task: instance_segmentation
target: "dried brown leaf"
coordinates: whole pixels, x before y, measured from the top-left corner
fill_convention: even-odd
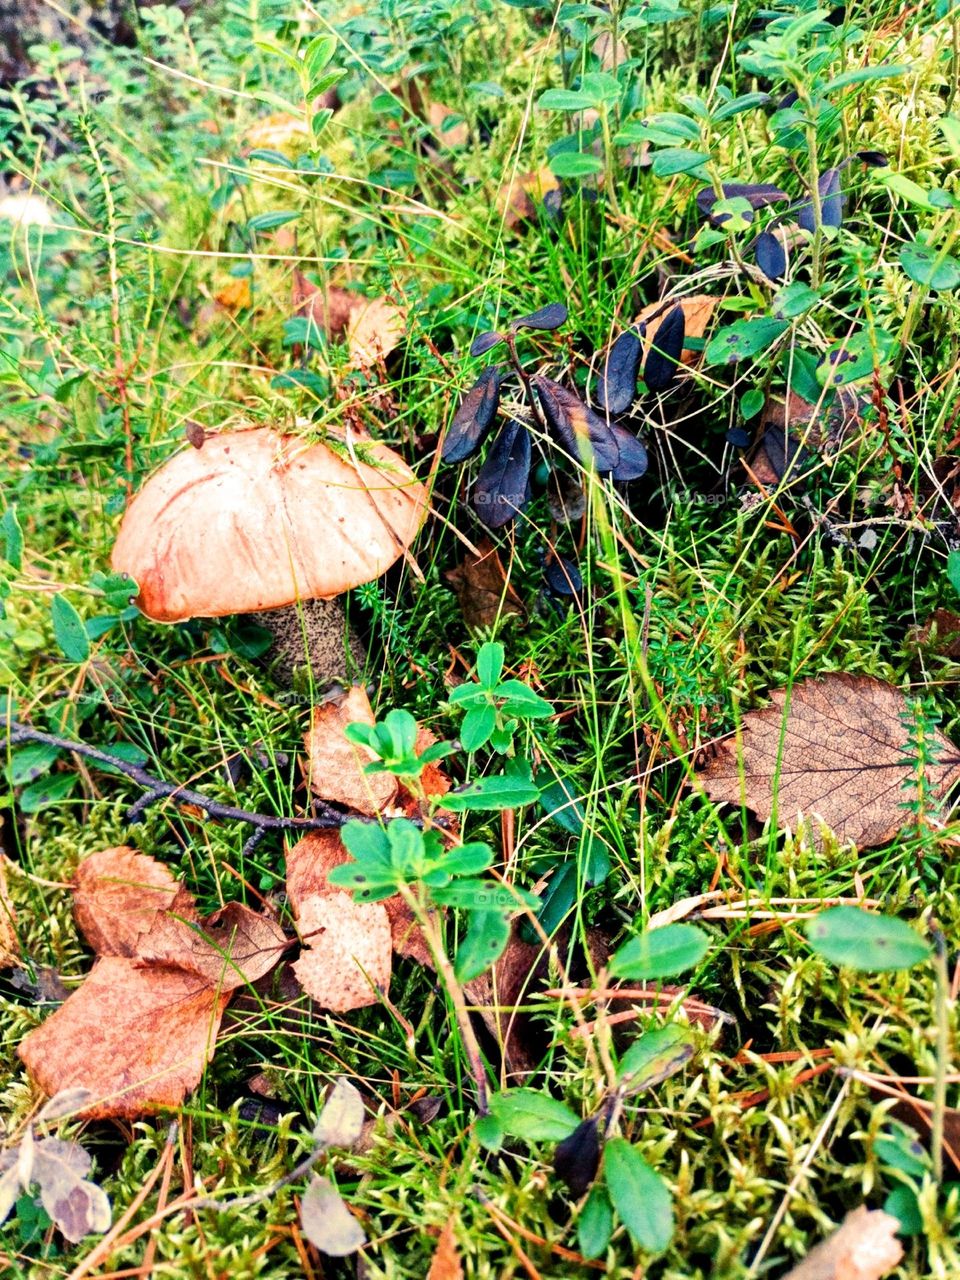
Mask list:
[[[345,336],[353,308],[358,301],[356,294],[337,286],[330,286],[325,290],[313,284],[300,271],[295,271],[293,278],[293,304],[298,314],[309,318],[330,341],[339,341]]]
[[[714,802],[748,806],[764,822],[776,811],[780,822],[794,824],[799,816],[818,815],[840,838],[865,848],[887,843],[910,819],[903,803],[917,798],[911,782],[917,769],[909,761],[910,714],[905,696],[896,688],[874,678],[835,673],[773,693],[770,707],[744,715],[741,752],[735,739],[725,741],[701,773],[705,789]],[[950,740],[937,732],[930,741],[939,754],[939,762],[926,765],[926,782],[931,796],[940,799],[960,774],[960,756]]]
[[[440,1234],[427,1276],[427,1280],[462,1280],[463,1273],[456,1242],[455,1227],[456,1221],[455,1217],[449,1217]]]
[[[494,625],[501,616],[523,613],[522,601],[508,581],[506,570],[493,543],[486,537],[477,544],[478,555],[469,554],[461,564],[447,571],[444,575],[455,591],[464,621],[471,627],[488,627]]]
[[[71,1086],[88,1089],[95,1099],[83,1112],[89,1118],[135,1117],[167,1107],[177,1107],[198,1082],[212,1054],[222,1015],[231,993],[218,993],[200,977],[171,966],[142,966],[124,957],[108,956],[97,961],[85,981],[51,1017],[25,1037],[17,1050],[35,1082],[50,1096]]]
[[[0,970],[16,964],[20,957],[20,950],[16,927],[16,916],[9,896],[6,875],[7,860],[5,855],[0,854]]]
[[[311,896],[301,903],[298,924],[305,948],[293,968],[305,991],[322,1006],[335,1012],[345,1012],[377,1002],[379,989],[389,987],[392,962],[392,936],[387,912],[382,903],[355,903],[346,893],[336,891],[324,896]]]
[[[143,938],[156,924],[162,913],[176,909],[180,915],[191,916],[194,902],[164,864],[129,847],[121,846],[94,853],[80,864],[75,875],[74,911],[77,923],[93,950],[102,956],[137,956]]]
[[[533,1057],[525,1044],[526,1019],[520,1008],[534,971],[543,956],[542,946],[523,942],[514,927],[513,935],[493,969],[465,984],[464,990],[487,1028],[500,1047],[508,1077],[516,1080],[528,1074],[535,1065]]]
[[[644,362],[659,325],[673,307],[678,304],[683,311],[685,340],[702,338],[705,334],[718,301],[716,297],[708,295],[693,295],[664,304],[663,300],[650,304],[642,309],[634,321],[635,325],[645,324],[647,328],[644,344]],[[701,357],[702,352],[689,349],[685,346],[681,358],[681,363],[688,365],[696,364]]]
[[[301,1221],[304,1233],[309,1241],[324,1253],[334,1257],[343,1257],[355,1252],[366,1242],[366,1236],[362,1226],[350,1212],[338,1190],[328,1179],[314,1175],[301,1200]]]
[[[283,931],[276,922],[234,901],[197,924],[171,914],[161,915],[152,930],[141,940],[139,958],[143,961],[176,966],[200,977],[216,989],[230,991],[241,985],[255,982],[274,968],[288,943]]]
[[[406,333],[406,312],[383,297],[371,299],[357,298],[352,308],[347,331],[347,340],[352,365],[356,368],[368,369],[376,366],[400,344]]]
[[[363,767],[376,757],[367,748],[350,743],[343,734],[347,725],[356,721],[373,726],[375,719],[366,692],[361,686],[352,686],[341,700],[327,702],[314,709],[312,727],[304,739],[309,759],[309,780],[312,791],[322,799],[343,805],[367,816],[373,816],[392,802],[396,795],[398,785],[395,776],[389,773],[364,774]]]
[[[849,1214],[836,1232],[816,1246],[805,1259],[785,1276],[782,1280],[879,1280],[897,1266],[903,1256],[903,1248],[895,1236],[900,1226],[897,1219],[881,1210],[870,1210],[862,1206]]]
[[[559,191],[560,185],[558,180],[548,167],[536,171],[519,174],[502,185],[497,195],[497,207],[502,217],[505,229],[514,230],[525,222],[535,222],[546,196],[551,192]]]

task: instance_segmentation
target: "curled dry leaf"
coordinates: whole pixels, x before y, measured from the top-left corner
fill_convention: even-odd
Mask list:
[[[912,716],[904,695],[895,687],[870,677],[835,673],[818,680],[810,679],[774,693],[770,707],[744,715],[741,753],[734,738],[724,742],[700,775],[706,791],[714,801],[750,807],[763,822],[776,812],[779,822],[795,823],[800,815],[818,815],[842,839],[868,849],[888,842],[910,819],[904,803],[916,798],[915,766],[908,761]],[[947,738],[937,732],[928,739],[939,760],[925,766],[928,796],[940,800],[960,775],[960,754]]]
[[[170,964],[196,975],[221,991],[231,991],[241,985],[254,983],[274,968],[288,943],[282,929],[276,922],[234,901],[197,924],[170,913],[160,917],[151,932],[142,940],[139,955],[140,960]]]
[[[469,553],[461,564],[445,572],[445,577],[455,591],[465,623],[472,627],[485,627],[493,625],[500,616],[523,613],[523,606],[519,596],[508,581],[507,572],[492,541],[485,536],[477,544],[478,554]]]
[[[69,1242],[76,1243],[89,1234],[107,1232],[111,1223],[110,1202],[101,1188],[86,1178],[92,1167],[91,1156],[77,1143],[50,1137],[35,1142],[32,1129],[28,1127],[19,1146],[0,1154],[0,1224],[14,1208],[20,1190],[27,1192],[35,1185],[39,1188],[41,1202],[50,1219]]]
[[[895,1236],[901,1225],[897,1219],[881,1210],[870,1210],[862,1206],[849,1214],[836,1232],[816,1246],[805,1259],[785,1276],[782,1280],[879,1280],[897,1266],[903,1256],[903,1248]]]
[[[313,793],[322,799],[342,805],[366,816],[372,816],[391,804],[397,794],[398,784],[395,776],[387,772],[364,774],[364,766],[376,758],[369,749],[351,743],[344,735],[345,728],[356,721],[372,727],[376,721],[366,693],[362,686],[352,686],[341,700],[332,700],[314,708],[311,728],[304,738],[309,760],[309,781]]]
[[[324,1147],[352,1147],[360,1138],[364,1123],[365,1111],[361,1094],[346,1078],[340,1077],[334,1084],[324,1104],[312,1134],[315,1144]]]

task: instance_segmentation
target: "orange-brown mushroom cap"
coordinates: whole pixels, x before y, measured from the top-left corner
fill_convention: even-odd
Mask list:
[[[381,444],[364,439],[360,451],[377,459],[377,467],[339,455],[327,446],[261,428],[209,436],[201,449],[190,447],[170,458],[146,483],[125,512],[112,557],[113,570],[133,576],[141,590],[136,603],[150,619],[170,622],[265,610],[312,598],[331,598],[380,576],[411,544],[427,512],[427,493],[398,454]]]

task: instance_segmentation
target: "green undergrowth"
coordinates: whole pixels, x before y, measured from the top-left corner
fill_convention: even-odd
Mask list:
[[[583,389],[607,341],[666,292],[712,295],[724,326],[766,307],[776,290],[741,262],[748,237],[704,239],[693,197],[706,181],[776,182],[795,194],[809,175],[810,152],[782,145],[763,110],[746,111],[715,132],[707,174],[665,173],[594,137],[576,138],[573,118],[535,106],[541,94],[600,68],[594,42],[610,23],[601,7],[387,1],[298,7],[272,1],[208,6],[187,19],[169,6],[143,9],[136,48],[112,48],[93,33],[82,60],[53,46],[37,53],[38,73],[0,105],[0,147],[7,172],[49,203],[50,227],[0,225],[0,426],[4,512],[15,511],[24,553],[7,516],[0,670],[18,717],[65,737],[120,749],[150,772],[249,810],[283,816],[302,803],[302,737],[323,690],[303,676],[286,688],[255,634],[228,620],[164,627],[105,599],[102,586],[128,487],[183,443],[185,428],[263,423],[341,440],[346,426],[370,430],[430,477],[440,433],[483,364],[467,352],[476,334],[559,299],[571,315],[558,334],[529,335],[530,365]],[[534,805],[515,816],[516,881],[530,889],[568,855],[577,889],[553,924],[563,942],[523,1001],[538,1068],[529,1082],[589,1115],[605,1086],[567,1003],[542,992],[591,979],[590,943],[615,945],[677,902],[720,886],[750,900],[745,911],[701,920],[713,944],[688,986],[717,1015],[694,1025],[697,1052],[684,1070],[627,1102],[621,1129],[671,1186],[678,1228],[669,1249],[651,1260],[618,1228],[600,1265],[614,1278],[779,1276],[861,1202],[878,1208],[896,1183],[877,1151],[892,1101],[844,1070],[932,1078],[938,1065],[930,970],[854,975],[813,955],[796,918],[770,922],[773,900],[794,899],[800,910],[862,893],[912,922],[935,919],[954,955],[960,920],[954,820],[860,853],[817,825],[786,832],[704,799],[692,767],[774,689],[833,671],[878,677],[921,699],[958,741],[958,662],[925,623],[958,603],[947,560],[960,538],[949,472],[956,446],[956,291],[925,292],[900,268],[897,247],[939,228],[951,246],[953,206],[894,197],[869,167],[848,167],[844,229],[824,237],[822,295],[779,348],[734,365],[701,364],[642,421],[652,469],[624,491],[592,478],[583,522],[556,522],[541,485],[521,521],[496,540],[523,610],[469,628],[447,574],[483,532],[468,501],[468,470],[438,469],[429,532],[384,579],[351,592],[347,614],[369,653],[361,677],[379,714],[403,706],[442,739],[455,739],[461,722],[447,699],[486,639],[504,643],[509,674],[524,679],[560,713],[518,731],[518,750],[580,801],[586,835],[573,834]],[[369,1234],[364,1275],[409,1280],[426,1276],[440,1231],[451,1217],[468,1277],[589,1276],[599,1268],[574,1259],[577,1212],[550,1171],[551,1145],[483,1150],[474,1131],[469,1067],[437,975],[398,958],[387,1003],[336,1017],[278,987],[245,992],[230,1005],[214,1061],[178,1116],[171,1197],[185,1173],[219,1196],[267,1186],[297,1163],[330,1080],[347,1073],[380,1110],[368,1142],[337,1165],[337,1184]],[[36,1101],[15,1049],[57,999],[88,973],[92,958],[73,921],[68,882],[84,855],[126,842],[168,863],[206,912],[237,898],[287,914],[279,835],[245,853],[248,829],[154,804],[135,827],[124,816],[141,792],[130,780],[61,759],[10,789],[0,817],[23,961],[0,978],[0,1102],[11,1134]],[[820,171],[867,147],[917,187],[956,193],[957,161],[936,121],[958,107],[958,31],[945,6],[851,5],[829,17],[833,70],[902,63],[906,77],[855,82],[840,92],[815,148]],[[735,58],[772,17],[810,8],[689,4],[689,17],[648,18],[639,6],[616,5],[629,60],[620,124],[683,111],[689,94],[757,88]],[[798,352],[819,357],[852,332],[896,339],[844,392],[859,400],[854,426],[826,444],[801,427],[806,459],[782,479],[751,485],[724,433],[753,422],[751,402],[785,390]],[[165,1217],[155,1231],[155,1274],[276,1278],[303,1274],[295,1183],[256,1206]],[[361,370],[295,312],[295,277],[405,306],[406,339],[382,366]],[[302,132],[250,144],[250,130],[287,100],[305,109],[283,50],[334,29],[342,104],[308,147]],[[132,1123],[74,1125],[120,1218],[163,1156],[170,1115]],[[939,1199],[928,1176],[900,1280],[960,1273],[960,1201],[949,1180]],[[541,210],[515,227],[504,215],[503,186],[554,163],[560,139],[604,162],[600,177],[564,180],[562,219]],[[0,1231],[10,1275],[64,1277],[92,1245],[26,1237],[14,1217]],[[61,593],[92,628],[90,658],[71,663],[58,646],[50,600]],[[577,562],[585,588],[573,603],[546,590],[542,563],[553,551]],[[424,125],[415,91],[454,110],[470,132],[456,147]],[[467,833],[503,853],[501,822],[471,814]],[[108,1255],[115,1273],[143,1263],[144,1237]],[[356,1275],[355,1261],[324,1259],[316,1275]],[[432,1120],[410,1108],[422,1094],[441,1100]],[[157,1210],[156,1186],[132,1221]],[[614,1028],[621,1046],[644,1022]],[[269,1107],[249,1082],[267,1080]],[[465,924],[448,912],[450,941]],[[484,1040],[494,1077],[503,1064]]]

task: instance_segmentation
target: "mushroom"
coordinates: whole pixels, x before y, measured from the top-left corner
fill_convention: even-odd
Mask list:
[[[427,511],[427,493],[398,454],[382,444],[365,438],[348,452],[262,427],[211,435],[173,456],[148,479],[125,513],[112,555],[113,570],[132,576],[139,585],[138,607],[151,619],[164,622],[247,613],[272,630],[288,673],[296,663],[310,662],[318,681],[345,676],[347,629],[342,605],[334,599],[350,588],[377,579],[411,544]],[[305,626],[314,639],[305,653],[301,610],[308,610]]]

